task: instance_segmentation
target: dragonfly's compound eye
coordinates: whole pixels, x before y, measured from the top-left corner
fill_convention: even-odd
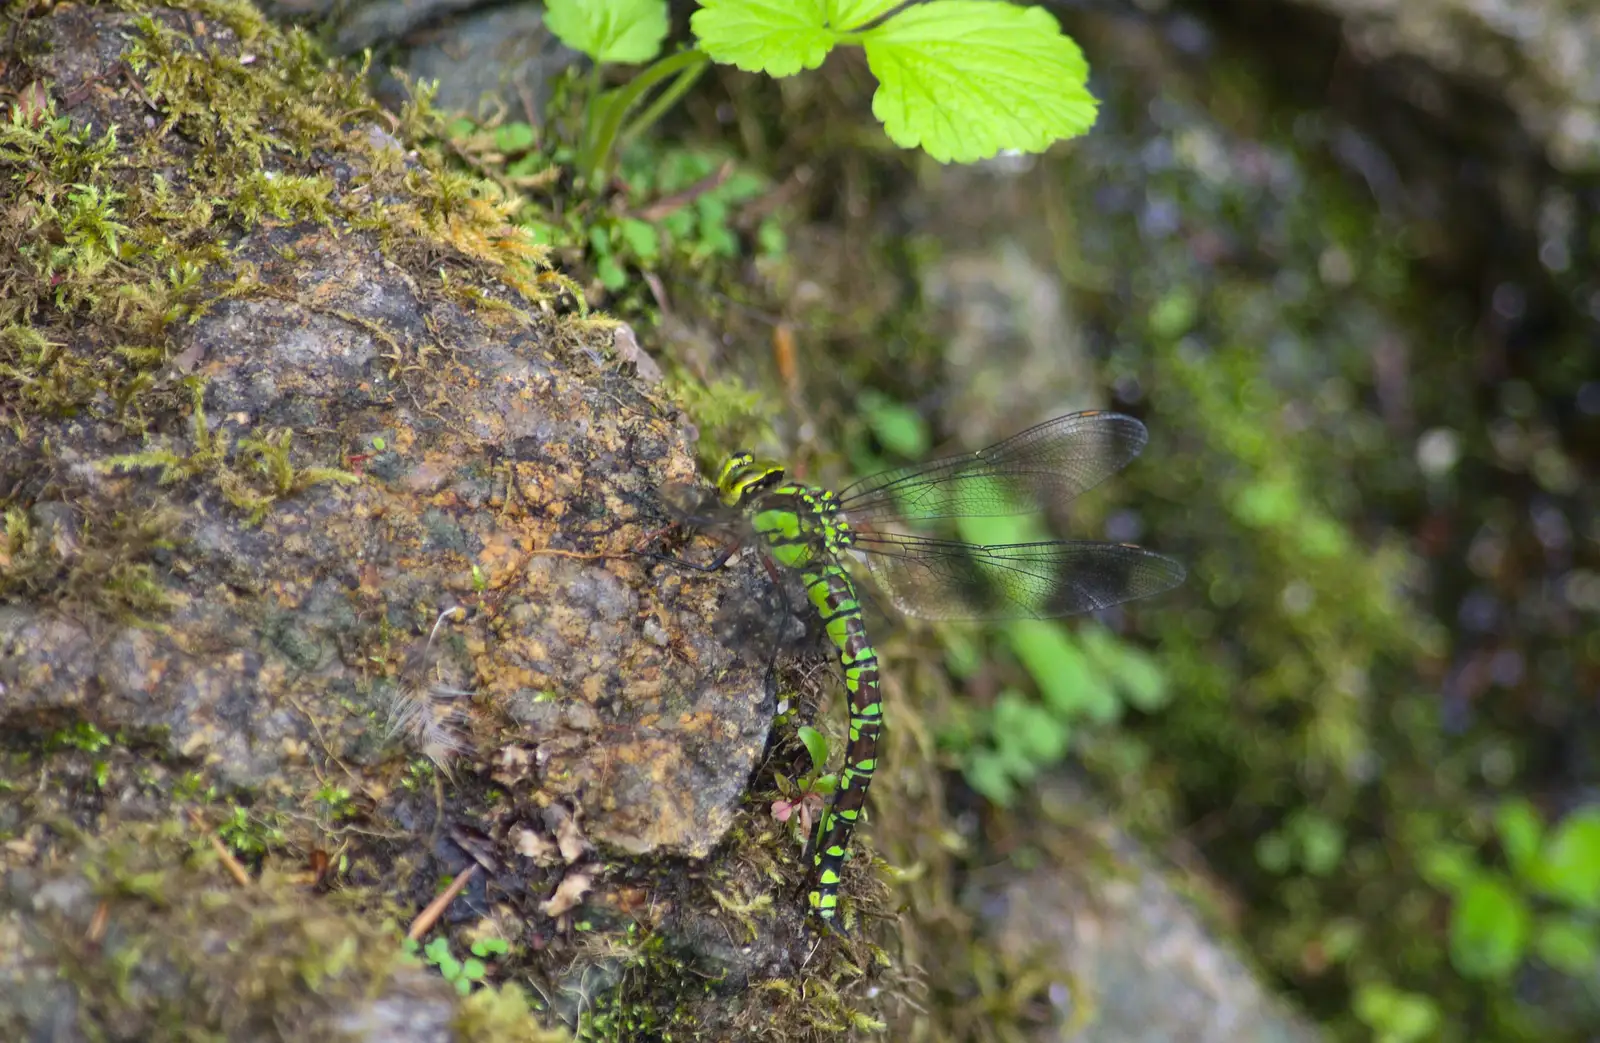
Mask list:
[[[756,461],[748,452],[736,454],[725,463],[719,474],[717,485],[719,496],[724,505],[730,507],[744,507],[762,493],[781,483],[785,473],[782,467],[769,461]]]
[[[727,488],[739,473],[750,467],[754,460],[753,453],[746,449],[740,449],[731,454],[724,462],[719,470],[716,481],[719,490]]]

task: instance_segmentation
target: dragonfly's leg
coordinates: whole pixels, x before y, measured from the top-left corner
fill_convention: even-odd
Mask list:
[[[702,572],[713,572],[721,570],[741,546],[734,541],[724,548],[709,564],[698,564],[683,558],[671,555],[652,553],[641,554],[641,556]]]
[[[777,698],[776,661],[789,621],[794,618],[795,612],[789,600],[787,588],[776,565],[768,555],[762,554],[761,560],[777,592],[781,607],[780,620],[780,629],[774,634],[770,646],[764,678],[764,688],[766,696],[775,704]]]

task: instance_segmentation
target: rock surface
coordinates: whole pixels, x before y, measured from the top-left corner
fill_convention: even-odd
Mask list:
[[[761,656],[727,644],[715,623],[720,595],[754,571],[707,578],[632,553],[663,521],[657,486],[697,480],[687,424],[607,353],[615,327],[560,307],[561,281],[539,279],[539,250],[506,224],[492,193],[403,150],[359,95],[242,6],[219,15],[72,7],[41,13],[3,38],[7,93],[30,102],[0,152],[8,331],[0,353],[0,700],[1,880],[0,1038],[142,1038],[171,1021],[247,1041],[292,1028],[301,1038],[444,1039],[473,1017],[440,979],[403,965],[395,934],[452,876],[469,876],[444,924],[510,943],[501,966],[538,981],[535,953],[562,948],[576,916],[651,921],[713,905],[695,868],[728,833],[771,724]],[[782,962],[773,948],[725,949],[723,929],[710,923],[677,934],[688,967],[701,958],[694,932],[714,934],[717,964],[700,981],[744,980],[720,960]],[[581,976],[595,964],[567,952],[550,966]],[[55,240],[52,277],[32,244]],[[78,965],[75,988],[41,988]]]

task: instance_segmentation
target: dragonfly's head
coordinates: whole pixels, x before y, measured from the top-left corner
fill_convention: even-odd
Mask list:
[[[716,484],[720,500],[726,507],[739,508],[746,506],[763,493],[781,483],[784,477],[784,468],[775,462],[757,459],[749,450],[738,450],[726,460],[719,471]]]

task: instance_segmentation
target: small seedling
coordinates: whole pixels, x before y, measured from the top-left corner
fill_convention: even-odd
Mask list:
[[[438,968],[442,977],[453,985],[462,997],[471,993],[475,985],[483,982],[488,972],[486,960],[509,952],[508,944],[504,939],[492,938],[481,939],[471,944],[471,956],[464,960],[458,960],[451,951],[448,938],[436,937],[420,950],[428,963]],[[404,945],[406,951],[414,954],[418,953],[418,942],[408,938]]]
[[[801,834],[807,837],[811,835],[813,824],[826,799],[837,788],[837,774],[825,773],[829,749],[827,738],[815,728],[803,726],[798,729],[798,735],[808,752],[811,762],[811,770],[799,780],[792,780],[780,773],[775,776],[781,799],[772,803],[771,812],[779,822],[787,822],[798,814]]]

